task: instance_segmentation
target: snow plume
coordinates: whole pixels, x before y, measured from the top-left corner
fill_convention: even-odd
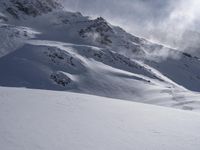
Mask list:
[[[180,59],[180,53],[178,53],[175,51],[169,48],[165,47],[160,47],[162,48],[155,48],[153,52],[152,50],[151,52],[146,54],[145,58],[148,58],[146,59],[151,60],[159,63],[160,62],[165,61],[169,58],[174,59]]]
[[[85,36],[89,38],[87,39],[89,39],[93,42],[96,42],[100,40],[101,38],[100,34],[96,32],[89,32],[85,33]]]

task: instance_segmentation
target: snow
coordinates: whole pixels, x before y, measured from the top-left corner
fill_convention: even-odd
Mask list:
[[[0,129],[0,141],[1,149],[8,150],[16,149],[17,150],[33,150],[37,149],[48,150],[53,150],[57,149],[62,150],[70,149],[77,150],[102,150],[119,150],[123,149],[130,150],[134,149],[145,150],[165,149],[176,150],[199,150],[200,144],[200,135],[198,134],[200,131],[200,115],[196,113],[149,105],[125,101],[75,93],[37,90],[30,90],[21,88],[6,88],[0,87],[0,120],[1,124]]]
[[[0,58],[10,53],[15,51],[16,50],[20,47],[23,46],[25,41],[28,41],[26,40],[36,37],[34,36],[40,33],[38,32],[37,32],[32,29],[27,27],[11,25],[3,23],[0,23],[0,36],[1,34],[0,41],[1,45],[0,46]]]
[[[192,91],[196,91],[199,92],[200,90],[200,70],[198,69],[200,60],[196,58],[184,55],[178,59],[168,58],[158,63],[153,61],[147,62],[147,64],[151,66],[160,72],[161,72],[168,78],[169,78],[178,84]]]

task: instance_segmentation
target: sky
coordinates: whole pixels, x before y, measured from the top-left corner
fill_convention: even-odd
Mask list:
[[[64,0],[65,5],[68,10],[75,11],[79,11],[85,15],[94,16],[92,17],[102,16],[112,24],[120,26],[129,32],[138,36],[144,37],[150,40],[155,41],[159,41],[165,43],[172,43],[176,40],[181,40],[186,30],[191,30],[198,31],[200,14],[200,0],[120,0]]]

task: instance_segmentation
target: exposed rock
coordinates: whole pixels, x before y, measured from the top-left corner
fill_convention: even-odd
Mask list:
[[[50,79],[51,79],[56,83],[59,85],[64,86],[64,87],[71,83],[71,80],[68,76],[61,72],[57,72],[55,73],[54,73],[50,75]]]

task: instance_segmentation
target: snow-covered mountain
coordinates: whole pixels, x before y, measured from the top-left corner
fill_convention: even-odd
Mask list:
[[[67,12],[58,1],[52,0],[2,0],[0,3],[0,43],[0,66],[1,70],[0,83],[1,86],[18,87],[53,90],[69,91],[123,99],[179,108],[190,110],[198,110],[200,107],[199,103],[200,79],[200,59],[187,53],[183,53],[177,50],[168,48],[148,41],[130,34],[123,30],[122,28],[111,25],[106,20],[101,17],[95,19],[85,16],[78,12]]]

